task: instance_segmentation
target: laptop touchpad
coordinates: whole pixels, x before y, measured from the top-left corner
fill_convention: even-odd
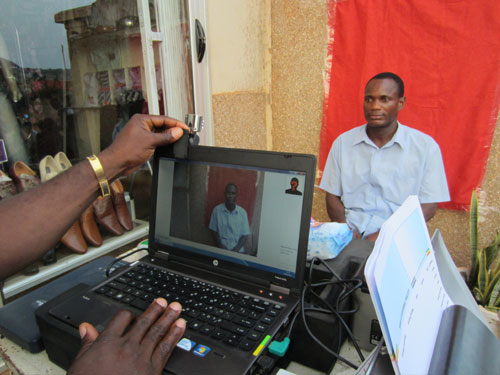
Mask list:
[[[108,322],[120,308],[120,307],[102,299],[97,299],[91,294],[85,294],[72,297],[49,310],[49,314],[58,319],[76,328],[78,328],[81,323],[86,322],[94,325],[98,332],[102,332],[105,326]]]

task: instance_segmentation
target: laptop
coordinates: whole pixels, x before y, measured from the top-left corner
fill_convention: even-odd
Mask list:
[[[94,324],[101,331],[116,312],[125,308],[140,314],[156,297],[164,297],[168,302],[179,301],[183,306],[182,316],[187,322],[187,329],[168,362],[164,372],[178,374],[246,374],[279,330],[286,327],[290,317],[298,306],[303,285],[313,193],[316,158],[312,155],[201,146],[190,146],[186,158],[175,158],[173,146],[159,147],[154,154],[148,255],[112,275],[108,280],[51,308],[48,314],[75,329],[84,321]]]

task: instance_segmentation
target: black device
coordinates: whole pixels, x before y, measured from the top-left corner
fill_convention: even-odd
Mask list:
[[[36,353],[41,352],[44,348],[39,329],[35,320],[35,310],[60,294],[77,284],[84,283],[89,286],[97,284],[105,279],[105,270],[115,258],[109,256],[105,256],[94,260],[56,279],[41,287],[22,296],[0,308],[0,333],[24,349],[32,353]],[[129,263],[122,260],[116,263],[112,271]]]
[[[42,336],[53,344],[47,350],[50,359],[66,368],[77,353],[74,343],[79,342],[77,327],[83,320],[92,323],[101,331],[116,311],[126,308],[140,314],[155,297],[165,297],[169,302],[177,300],[184,306],[182,316],[188,321],[188,328],[168,362],[166,371],[178,374],[245,374],[279,329],[286,324],[292,311],[297,307],[303,285],[315,171],[315,157],[311,155],[188,145],[186,154],[175,154],[172,146],[158,148],[155,153],[149,240],[149,255],[97,286],[45,307],[43,314],[45,321],[51,320],[53,324],[44,324]],[[250,231],[245,246],[237,251],[218,247],[211,229],[212,211],[224,201],[224,188],[229,182],[238,186],[237,204],[246,210]],[[285,194],[292,178],[297,178],[303,188],[303,196]],[[60,346],[54,338],[59,336]]]
[[[309,293],[305,301],[305,312],[307,328],[323,343],[334,352],[339,353],[340,348],[348,336],[345,329],[335,314],[326,314],[317,312],[310,308],[326,308],[325,302],[335,307],[342,288],[339,284],[327,285],[316,290],[320,298],[312,298]],[[322,281],[335,281],[339,280],[330,272],[327,266],[337,274],[342,280],[362,279],[364,265],[373,248],[374,242],[359,240],[352,240],[336,258],[312,265],[308,262],[306,268],[306,274],[311,274],[311,280],[306,277],[307,282],[318,283]],[[337,359],[317,343],[311,336],[307,330],[303,320],[300,316],[291,334],[291,344],[286,357],[285,366],[288,361],[294,361],[322,372],[329,372],[335,363]],[[352,295],[339,304],[339,310],[361,309],[360,301],[354,301]],[[354,318],[359,313],[341,315],[350,329]]]

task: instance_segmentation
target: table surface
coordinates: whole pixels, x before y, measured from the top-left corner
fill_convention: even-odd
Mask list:
[[[65,370],[50,361],[45,351],[35,354],[23,349],[8,339],[4,337],[0,339],[0,355],[13,374],[39,375],[43,374],[52,375],[62,375],[67,374]],[[296,375],[319,375],[323,373],[297,363],[292,361],[286,370]],[[346,341],[343,346],[340,354],[358,365],[361,363],[353,346]],[[338,360],[331,374],[344,375],[354,375],[356,371]],[[368,352],[362,350],[363,354],[367,356]]]

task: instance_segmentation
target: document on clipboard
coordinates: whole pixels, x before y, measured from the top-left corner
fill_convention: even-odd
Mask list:
[[[430,239],[419,201],[416,196],[410,196],[396,212],[383,224],[373,250],[365,265],[365,277],[395,374],[453,374],[490,373],[493,368],[500,368],[500,341],[496,338],[449,254],[439,231]]]
[[[391,359],[396,374],[418,373],[423,374],[428,372],[443,313],[453,302],[443,285],[434,253],[418,198],[412,195],[403,204],[383,225],[373,251],[367,261],[365,269],[365,276]]]

